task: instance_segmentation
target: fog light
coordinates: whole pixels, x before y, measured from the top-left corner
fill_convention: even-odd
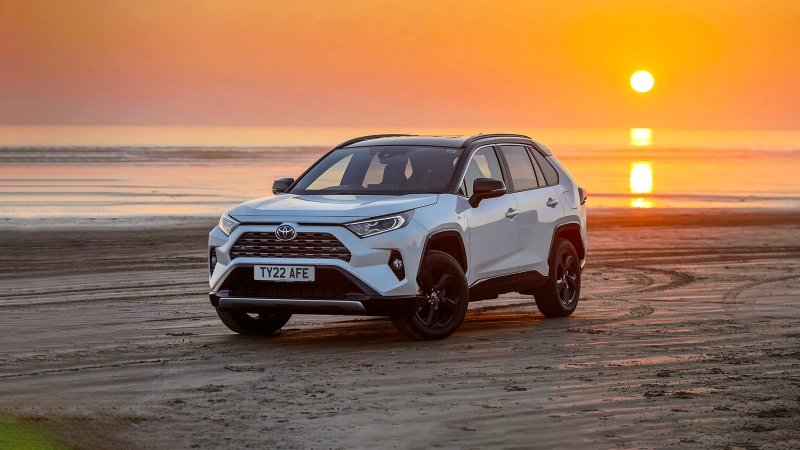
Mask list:
[[[216,248],[211,248],[209,254],[209,264],[210,274],[213,275],[214,270],[217,263],[217,261]]]
[[[388,262],[390,268],[397,278],[399,280],[403,280],[405,277],[404,265],[403,261],[402,256],[399,251],[393,250],[390,255]]]

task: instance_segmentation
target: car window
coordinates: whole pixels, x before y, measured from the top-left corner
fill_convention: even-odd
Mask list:
[[[474,180],[478,178],[491,178],[499,180],[503,180],[501,167],[494,151],[493,147],[484,147],[475,152],[466,171],[463,181],[457,194],[468,197],[472,195]]]
[[[399,186],[406,182],[415,174],[410,160],[406,160],[404,165],[403,161],[392,162],[388,164],[377,155],[375,155],[369,165],[363,181],[361,185],[366,188],[383,186],[386,184],[390,184],[395,180]]]
[[[533,166],[538,182],[539,186],[546,186],[547,184],[546,180],[538,164],[534,162]],[[531,153],[531,156],[533,151],[532,149],[528,147],[527,149],[530,155]],[[532,161],[535,161],[532,155]]]
[[[352,155],[346,155],[345,157],[336,162],[318,178],[309,185],[307,189],[314,190],[318,190],[323,189],[329,186],[335,186],[340,184],[344,174],[352,158]]]
[[[525,147],[519,146],[501,146],[501,151],[506,160],[511,177],[512,184],[515,191],[519,191],[526,190],[538,187],[538,183],[531,160]]]
[[[554,185],[558,184],[559,177],[557,172],[546,158],[537,151],[533,149],[531,152],[540,167],[542,171],[547,185]]]
[[[396,195],[412,193],[443,193],[451,179],[462,150],[442,147],[390,146],[373,146],[339,149],[328,154],[297,182],[290,192],[296,194],[381,194]]]

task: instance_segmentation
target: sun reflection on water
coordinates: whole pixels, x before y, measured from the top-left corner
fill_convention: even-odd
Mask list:
[[[631,164],[630,179],[630,188],[631,194],[649,194],[653,192],[653,171],[651,162],[635,162]],[[632,198],[629,205],[634,208],[652,208],[653,202],[642,196],[636,198]]]
[[[630,204],[631,207],[636,208],[652,208],[653,204],[652,202],[644,198],[640,197],[641,198],[631,199]]]
[[[630,141],[631,145],[636,146],[648,146],[652,144],[652,128],[630,128]]]

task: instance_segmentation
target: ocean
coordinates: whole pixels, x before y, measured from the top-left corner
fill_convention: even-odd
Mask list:
[[[357,135],[399,130],[332,128],[52,127],[0,127],[0,218],[67,217],[95,217],[209,215],[220,214],[232,206],[252,198],[271,196],[272,180],[283,177],[295,177],[338,142]],[[680,131],[641,129],[631,130],[516,130],[548,145],[589,194],[589,208],[745,208],[800,209],[800,131]],[[442,129],[411,129],[411,133],[454,134],[473,133],[477,130]]]

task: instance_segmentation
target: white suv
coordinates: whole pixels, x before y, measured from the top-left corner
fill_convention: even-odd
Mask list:
[[[582,268],[586,258],[585,207],[586,194],[545,146],[522,135],[484,134],[470,137],[390,135],[365,136],[342,143],[321,158],[296,180],[284,177],[273,184],[275,196],[246,202],[225,213],[209,237],[210,300],[224,324],[237,334],[270,334],[280,329],[295,314],[341,314],[389,316],[399,332],[412,339],[442,339],[453,333],[464,319],[469,301],[491,299],[510,291],[534,296],[539,310],[547,317],[570,316],[578,303]]]

